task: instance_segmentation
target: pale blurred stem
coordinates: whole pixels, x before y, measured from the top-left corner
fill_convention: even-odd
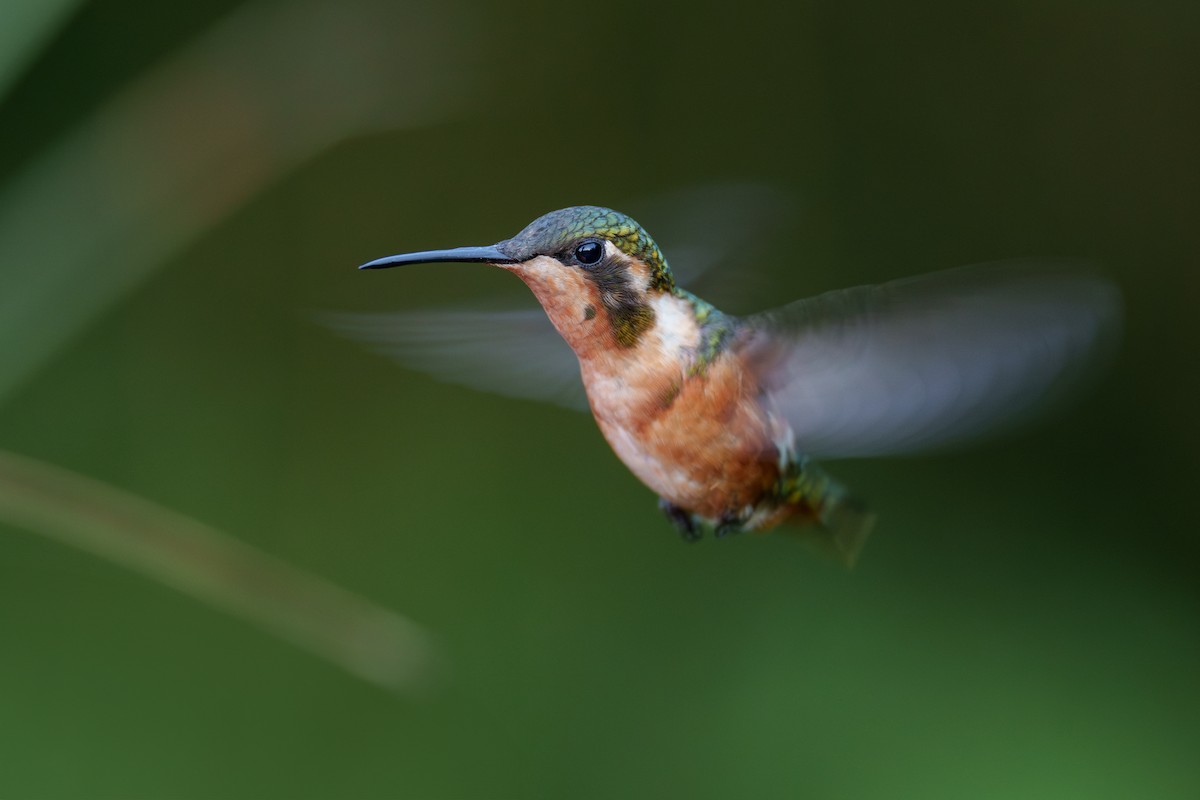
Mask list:
[[[0,520],[29,529],[115,562],[255,623],[363,679],[394,690],[409,691],[422,687],[433,654],[425,633],[412,622],[316,576],[311,575],[205,525],[122,490],[55,466],[0,450]]]

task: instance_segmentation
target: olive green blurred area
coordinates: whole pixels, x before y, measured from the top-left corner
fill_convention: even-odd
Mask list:
[[[13,5],[0,86],[0,449],[72,470],[190,517],[415,621],[436,645],[430,687],[393,693],[185,593],[20,525],[0,525],[0,798],[1192,798],[1200,795],[1200,546],[1196,527],[1200,162],[1200,6],[1186,2],[806,3],[748,6],[464,2],[447,4],[107,0]],[[859,566],[848,572],[784,536],[682,543],[585,415],[446,385],[398,367],[319,324],[320,312],[416,309],[497,298],[534,303],[513,276],[479,265],[436,265],[362,274],[356,264],[398,251],[495,243],[546,211],[575,203],[615,206],[655,232],[657,198],[708,186],[764,186],[786,200],[786,218],[725,265],[709,300],[742,313],[836,288],[1006,257],[1077,257],[1098,263],[1125,292],[1126,336],[1115,366],[1079,404],[1036,429],[956,454],[828,465],[881,515]]]

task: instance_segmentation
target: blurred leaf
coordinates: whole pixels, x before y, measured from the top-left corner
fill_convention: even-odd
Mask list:
[[[449,24],[444,14],[435,19],[418,6],[354,0],[336,6],[313,1],[290,4],[260,2],[243,8],[217,28],[115,98],[89,120],[52,147],[0,192],[0,339],[22,344],[0,350],[0,399],[87,322],[203,232],[288,171],[340,140],[379,127],[416,124],[434,117],[459,96],[455,63],[440,64],[435,42],[446,39],[438,27]],[[408,59],[396,59],[391,34],[404,29]],[[406,65],[423,60],[426,68],[419,79],[407,73]]]
[[[0,100],[4,96],[23,70],[59,26],[79,4],[79,0],[7,0],[0,8]]]
[[[316,576],[308,574],[201,523],[109,485],[51,465],[0,451],[0,520],[36,531],[134,570],[203,601],[248,620],[367,681],[392,690],[409,691],[419,688],[427,676],[433,652],[424,632],[412,622]]]

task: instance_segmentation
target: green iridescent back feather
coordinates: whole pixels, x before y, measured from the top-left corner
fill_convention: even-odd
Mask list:
[[[706,301],[685,290],[675,287],[671,292],[689,303],[696,320],[700,327],[700,341],[690,373],[694,375],[703,374],[706,369],[731,342],[738,329],[738,319],[724,313]]]

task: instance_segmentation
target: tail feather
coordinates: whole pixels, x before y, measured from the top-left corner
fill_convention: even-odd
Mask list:
[[[876,515],[867,509],[865,505],[850,495],[846,489],[809,461],[803,464],[791,487],[789,501],[797,507],[797,513],[791,519],[792,524],[786,527],[788,531],[819,551],[835,558],[849,568],[854,566],[875,524]]]
[[[851,498],[844,498],[823,514],[821,520],[814,529],[815,535],[820,538],[826,550],[836,557],[847,567],[854,566],[873,529],[876,519],[876,515],[859,502]]]

